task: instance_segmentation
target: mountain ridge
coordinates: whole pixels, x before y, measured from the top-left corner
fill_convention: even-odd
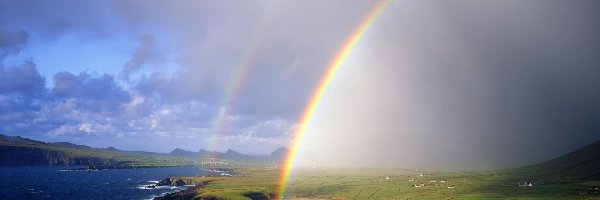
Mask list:
[[[192,152],[177,148],[169,153],[162,153],[142,151],[132,151],[120,150],[113,147],[97,148],[66,142],[44,142],[18,136],[9,136],[0,134],[0,166],[21,166],[44,165],[105,165],[114,166],[117,168],[131,166],[167,166],[190,165],[195,164],[199,160],[207,158],[213,158],[246,161],[272,161],[276,162],[280,158],[272,157],[269,155],[250,155],[242,154],[231,149],[225,152],[207,151],[203,149],[197,152]]]

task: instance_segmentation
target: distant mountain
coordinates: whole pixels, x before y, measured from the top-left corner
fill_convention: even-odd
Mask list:
[[[239,155],[243,155],[231,149],[229,149],[224,153],[227,155],[232,155],[234,156]]]
[[[79,145],[67,142],[59,142],[55,143],[51,143],[54,145],[68,148],[81,149],[92,149],[91,147],[84,145]]]
[[[193,159],[203,159],[212,158],[232,160],[247,161],[279,161],[283,157],[276,151],[281,151],[282,148],[280,148],[274,152],[268,155],[251,155],[243,154],[229,148],[224,154],[223,152],[209,151],[202,149],[197,152],[189,151],[177,148],[169,153],[169,155],[174,156],[183,157]]]
[[[104,148],[97,148],[65,142],[49,143],[33,140],[17,136],[8,136],[0,134],[0,166],[22,166],[45,165],[66,165],[89,166],[111,166],[115,168],[140,167],[147,166],[167,166],[188,165],[196,163],[199,159],[213,158],[243,161],[263,161],[276,162],[280,160],[281,156],[273,156],[275,152],[270,155],[248,155],[242,154],[230,149],[224,153],[218,152],[207,151],[203,149],[197,152],[187,151],[176,147],[170,154],[139,151],[124,151],[112,147]]]
[[[199,153],[201,152],[194,152],[188,151],[178,148],[177,148],[170,152],[170,155],[177,156],[198,156],[200,155]]]
[[[107,147],[106,150],[113,151],[119,151],[119,150],[113,147]]]
[[[275,158],[282,158],[286,156],[289,152],[290,150],[288,148],[284,147],[281,147],[277,149],[270,154],[270,157]]]
[[[516,169],[515,171],[521,173],[551,179],[561,179],[596,180],[600,179],[600,141],[596,141],[596,142],[577,150],[552,160],[537,164]]]

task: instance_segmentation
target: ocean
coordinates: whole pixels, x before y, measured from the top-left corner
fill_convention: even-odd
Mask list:
[[[155,168],[128,169],[89,171],[72,171],[67,169],[74,169],[79,167],[53,167],[45,166],[43,167],[0,167],[0,199],[88,199],[92,200],[111,199],[136,200],[149,199],[169,193],[185,189],[187,186],[176,187],[166,186],[162,187],[150,188],[145,187],[165,178],[175,176],[196,176],[205,175],[209,173],[206,169],[198,167],[177,167]]]

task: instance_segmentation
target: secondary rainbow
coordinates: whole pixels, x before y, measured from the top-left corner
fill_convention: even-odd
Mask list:
[[[219,140],[224,134],[229,122],[228,115],[232,113],[246,77],[253,66],[256,58],[264,39],[266,39],[265,34],[268,30],[268,25],[279,12],[281,4],[280,2],[274,2],[273,4],[269,4],[264,13],[250,41],[242,53],[240,58],[235,66],[233,73],[225,91],[225,95],[221,104],[222,108],[217,114],[212,127],[210,144],[209,149],[216,152],[219,146]],[[209,156],[214,158],[218,157],[214,154]]]
[[[279,198],[285,198],[285,194],[291,173],[298,153],[298,149],[302,144],[305,132],[311,121],[318,107],[328,88],[338,72],[341,68],[353,50],[367,31],[389,4],[389,0],[383,0],[378,2],[363,21],[359,25],[351,35],[345,42],[341,48],[337,53],[328,66],[324,75],[315,89],[305,110],[302,116],[299,125],[292,138],[289,153],[287,154],[281,167],[279,178],[277,196]]]

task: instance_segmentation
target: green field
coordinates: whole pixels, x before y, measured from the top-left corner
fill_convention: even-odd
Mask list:
[[[598,191],[592,188],[600,186],[600,182],[587,182],[583,181],[561,182],[554,180],[533,180],[534,187],[522,187],[517,185],[525,179],[521,175],[501,171],[493,172],[434,172],[410,170],[344,169],[320,168],[322,169],[299,169],[291,179],[287,191],[286,198],[333,199],[600,199],[599,194],[591,194]],[[278,176],[278,170],[265,168],[245,168],[238,169],[239,175],[232,177],[189,177],[183,178],[195,181],[213,180],[208,185],[197,190],[198,195],[194,199],[252,199],[245,196],[254,193],[253,199],[276,199],[275,193]],[[414,187],[422,183],[423,187]]]
[[[511,169],[491,171],[433,171],[409,169],[351,169],[329,168],[307,168],[297,169],[289,182],[285,198],[294,199],[448,199],[600,199],[600,140],[587,146],[558,158],[534,165]],[[237,167],[235,177],[184,177],[190,181],[212,181],[207,185],[197,189],[195,199],[281,199],[276,195],[279,172],[278,168],[254,167]],[[534,184],[529,187],[518,186],[526,181]]]

